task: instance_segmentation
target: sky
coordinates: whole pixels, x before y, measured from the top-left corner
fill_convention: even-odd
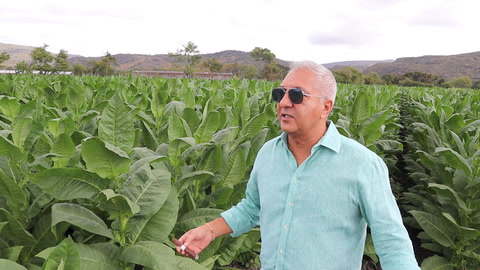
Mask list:
[[[476,0],[340,0],[326,1],[304,0],[243,0],[239,1],[217,0],[137,0],[133,1],[89,0],[76,1],[62,0],[13,0],[0,2],[0,42],[4,43],[37,47],[48,45],[47,50],[53,53],[65,50],[70,54],[86,56],[104,56],[107,52],[114,54],[126,53],[151,55],[173,53],[185,47],[188,42],[193,42],[201,54],[213,53],[228,50],[251,51],[256,47],[267,48],[280,59],[288,61],[310,60],[320,63],[360,60],[392,60],[403,57],[414,57],[426,55],[452,55],[480,51],[479,19],[480,1]]]

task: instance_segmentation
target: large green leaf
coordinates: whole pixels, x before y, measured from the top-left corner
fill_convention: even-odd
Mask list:
[[[167,131],[168,135],[168,140],[171,141],[175,140],[177,138],[185,137],[189,137],[188,133],[191,133],[190,130],[186,130],[182,120],[177,114],[171,114],[168,120],[168,127]]]
[[[205,270],[212,269],[214,261],[213,263],[212,261],[212,267],[207,268],[198,263],[194,261],[190,258],[180,257],[182,256],[177,256],[175,257],[176,261],[176,269],[179,270]]]
[[[230,141],[233,141],[237,136],[240,130],[238,126],[232,126],[218,131],[213,135],[212,142],[214,142],[218,144]]]
[[[29,231],[25,230],[24,226],[10,213],[4,209],[0,209],[0,221],[6,221],[9,223],[4,223],[1,227],[1,236],[11,240],[15,245],[20,246],[31,247],[36,245],[37,241],[32,235]]]
[[[27,152],[29,151],[40,136],[44,129],[43,123],[36,121],[31,117],[25,117],[19,119],[13,129],[12,137],[14,142],[22,151]]]
[[[130,111],[121,99],[119,95],[115,94],[110,100],[108,104],[104,109],[102,113],[98,128],[98,134],[99,138],[108,143],[119,148],[128,154],[132,150],[135,137],[134,124]]]
[[[160,120],[164,113],[166,105],[167,94],[163,91],[165,89],[159,89],[161,88],[154,87],[152,93],[151,92],[152,98],[150,105],[150,109],[154,117]]]
[[[51,252],[46,260],[43,265],[43,270],[80,270],[80,258],[77,247],[71,238],[67,238],[58,245]]]
[[[258,114],[249,120],[240,132],[240,135],[244,135],[251,136],[258,134],[266,124],[267,116],[264,114]]]
[[[434,240],[440,244],[445,247],[454,249],[456,246],[455,235],[455,231],[448,222],[442,217],[437,217],[436,215],[416,210],[412,210],[408,212],[411,213],[425,232]]]
[[[0,155],[5,156],[6,156],[17,162],[22,160],[24,157],[22,150],[15,145],[9,140],[2,136],[0,136]]]
[[[75,154],[76,149],[74,144],[70,136],[64,133],[60,133],[62,134],[59,134],[55,142],[52,146],[51,148],[51,152],[59,156],[57,157],[52,157],[52,159],[55,163],[55,167],[57,168],[61,168],[66,166],[71,157]]]
[[[21,265],[16,263],[16,262],[5,259],[0,259],[0,269],[11,270],[26,270],[28,269]]]
[[[227,240],[223,242],[221,248],[219,249],[220,253],[221,256],[219,257],[218,262],[222,265],[227,265],[231,263],[240,253],[240,250],[244,244],[244,240],[248,239],[248,234],[244,234],[237,237],[228,238]]]
[[[123,260],[140,265],[151,268],[155,270],[176,270],[176,264],[174,252],[172,249],[163,244],[157,242],[149,241],[143,241],[135,244],[135,245],[125,248],[122,254]]]
[[[24,246],[10,246],[12,247],[4,248],[2,251],[2,256],[6,259],[8,259],[14,261],[19,261],[20,255],[22,251],[24,248]]]
[[[6,95],[0,95],[0,110],[3,114],[4,115],[9,118],[10,121],[12,121],[19,115],[20,109],[20,104],[18,99],[14,97],[4,96]]]
[[[47,248],[52,247],[57,245],[59,241],[56,239],[55,235],[52,231],[51,224],[51,215],[50,214],[46,215],[43,215],[35,225],[32,234],[35,238],[37,240],[37,244],[32,248],[32,254],[36,254],[43,250]]]
[[[187,173],[182,175],[175,184],[179,194],[183,194],[185,190],[185,189],[189,188],[190,184],[196,181],[201,182],[202,182],[215,174],[211,173],[213,172],[205,171],[192,171],[194,172]]]
[[[477,229],[479,228],[471,228],[459,225],[455,219],[449,214],[447,213],[443,213],[443,216],[449,221],[460,231],[460,235],[465,239],[474,241],[480,237],[480,230]]]
[[[182,117],[187,123],[190,128],[191,131],[196,131],[198,128],[200,123],[200,119],[198,114],[196,110],[193,108],[187,107],[183,112]]]
[[[113,190],[107,189],[101,192],[97,198],[97,201],[99,209],[103,210],[109,213],[110,219],[114,219],[124,217],[131,217],[140,211],[140,207],[129,199],[129,198],[121,194],[115,194]]]
[[[190,146],[195,145],[195,139],[191,137],[185,137],[183,138],[178,138],[169,143],[168,150],[169,159],[172,165],[172,166],[176,167],[180,165],[182,161],[181,158],[182,151],[187,147]]]
[[[206,208],[200,208],[189,212],[183,215],[180,219],[177,225],[177,229],[180,231],[186,231],[192,228],[200,226],[219,217],[224,210],[220,209]]]
[[[351,122],[356,125],[360,124],[364,121],[369,118],[371,114],[370,109],[371,111],[371,106],[369,98],[368,93],[364,91],[356,92],[356,96],[353,104],[351,110]]]
[[[390,113],[390,110],[385,110],[376,113],[371,116],[360,124],[358,134],[365,138],[365,144],[370,145],[376,141],[382,136],[384,132],[380,129],[382,125],[384,125]]]
[[[424,259],[421,264],[421,269],[424,270],[454,270],[455,264],[451,263],[450,263],[443,257],[437,256],[439,255],[434,255],[434,256]]]
[[[179,206],[176,189],[172,188],[168,197],[164,202],[159,211],[150,216],[135,216],[129,220],[128,227],[128,231],[127,240],[131,245],[140,241],[153,241],[162,242],[166,241],[176,223]]]
[[[76,114],[80,113],[81,109],[85,102],[86,94],[85,96],[84,88],[76,86],[77,85],[71,85],[65,89],[66,95],[67,96],[66,101],[66,105],[69,111],[74,113]]]
[[[456,133],[459,133],[461,129],[465,126],[464,116],[458,113],[456,113],[454,114],[444,122],[445,127],[452,131]]]
[[[117,270],[118,268],[114,261],[102,251],[94,247],[88,245],[82,244],[77,243],[77,247],[80,260],[80,269],[101,270]]]
[[[74,121],[71,114],[69,114],[63,118],[50,119],[48,122],[48,129],[56,139],[60,134],[64,133],[68,135],[71,135],[75,130]]]
[[[29,135],[32,130],[33,122],[33,118],[29,117],[25,118],[19,119],[14,127],[13,131],[12,136],[14,142],[20,149],[24,150],[24,145],[25,141]]]
[[[446,185],[433,183],[429,183],[427,187],[432,188],[437,192],[437,194],[445,196],[448,198],[450,198],[452,202],[455,202],[455,208],[459,208],[461,209],[463,213],[468,213],[472,211],[473,210],[468,208],[465,202],[455,190],[450,187]]]
[[[143,145],[151,149],[155,149],[159,146],[159,141],[155,133],[152,129],[145,121],[140,121],[141,127],[141,136]]]
[[[100,193],[103,190],[107,188],[109,184],[108,180],[101,177],[94,173],[80,169],[74,168],[59,168],[55,169],[45,170],[39,173],[32,175],[30,180],[41,187],[46,193],[50,194],[59,200],[70,200],[82,198],[92,199]]]
[[[208,171],[214,173],[221,169],[223,164],[222,153],[220,146],[214,145],[212,145],[206,152],[203,156],[202,159],[202,163],[204,164],[202,169],[206,171]]]
[[[234,191],[234,187],[221,186],[223,187],[217,188],[204,199],[199,205],[201,207],[213,207],[224,209],[229,203],[233,203],[231,201],[231,197]]]
[[[165,156],[154,155],[152,156],[143,157],[136,161],[132,164],[126,178],[126,180],[123,186],[125,187],[136,186],[146,183],[149,179],[144,177],[148,177],[150,175],[146,175],[145,170],[150,170],[151,163],[159,162],[167,159],[167,157]]]
[[[6,202],[9,207],[11,212],[15,218],[19,219],[25,217],[23,212],[27,206],[27,199],[23,190],[15,181],[6,175],[0,170],[0,197],[3,197],[6,201]]]
[[[131,161],[126,153],[119,148],[112,145],[97,138],[89,138],[82,141],[81,154],[86,164],[87,169],[92,171],[105,178],[111,178],[116,179],[123,173],[127,173],[129,170]]]
[[[196,143],[204,143],[209,142],[212,138],[214,133],[218,130],[220,122],[220,115],[218,111],[210,111],[203,120],[197,130],[195,131],[194,136],[196,140]]]
[[[168,171],[162,170],[154,170],[152,171],[144,171],[143,176],[147,178],[144,184],[131,187],[127,187],[121,190],[121,193],[130,199],[134,203],[140,207],[140,211],[137,215],[150,216],[157,212],[170,194],[171,182],[171,175]]]
[[[108,238],[113,239],[114,237],[113,233],[109,230],[105,222],[94,213],[90,210],[80,205],[67,203],[57,203],[52,206],[52,227],[61,222],[66,222],[76,226],[92,233],[104,236]]]
[[[450,148],[439,147],[437,148],[436,148],[435,152],[440,154],[445,160],[448,163],[445,165],[451,166],[452,168],[464,170],[467,175],[471,175],[472,173],[472,168],[469,162],[457,152]]]
[[[244,152],[240,149],[238,149],[229,157],[228,163],[226,167],[222,174],[222,182],[224,186],[232,187],[236,184],[240,182],[245,176],[246,170],[246,160]]]

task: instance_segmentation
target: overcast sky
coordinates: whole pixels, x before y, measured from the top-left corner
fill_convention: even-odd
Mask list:
[[[480,0],[338,0],[326,1],[304,0],[243,0],[239,1],[217,0],[158,0],[154,1],[140,0],[131,1],[85,0],[79,1],[57,0],[12,0],[0,2],[0,42],[38,47],[48,44],[47,50],[57,54],[62,48],[70,53],[85,56],[102,56],[106,53],[166,54],[180,49],[190,41],[197,45],[201,54],[219,52],[225,50],[238,50],[248,52],[256,47],[267,48],[279,58],[287,61],[302,60],[311,60],[321,63],[354,60],[381,60],[428,55],[452,55],[480,51]]]

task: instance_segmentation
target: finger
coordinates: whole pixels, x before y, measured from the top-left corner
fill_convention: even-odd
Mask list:
[[[178,240],[174,238],[173,237],[172,242],[177,246],[177,250],[179,249],[184,253],[182,254],[186,254],[191,257],[195,259],[196,260],[198,260],[199,257],[197,253],[190,249],[186,246],[186,243],[183,243]]]

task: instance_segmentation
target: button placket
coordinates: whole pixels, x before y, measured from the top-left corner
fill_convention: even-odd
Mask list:
[[[279,244],[278,251],[281,258],[279,261],[279,265],[283,265],[284,256],[286,255],[286,249],[287,247],[286,242],[293,216],[293,211],[294,201],[296,197],[298,182],[298,177],[293,176],[287,195],[283,220],[282,230],[279,237]],[[282,267],[279,268],[282,269]]]

